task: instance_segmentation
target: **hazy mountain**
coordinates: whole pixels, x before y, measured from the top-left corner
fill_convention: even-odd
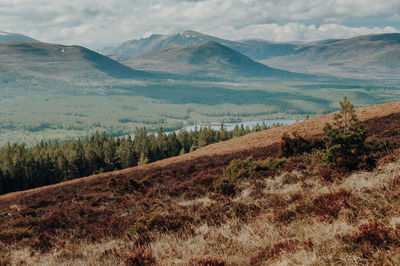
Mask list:
[[[203,42],[209,41],[213,41],[218,42],[225,45],[233,44],[234,42],[203,34],[189,30],[172,35],[164,35],[154,34],[148,37],[137,40],[133,39],[125,42],[119,45],[104,48],[98,51],[105,55],[112,55],[135,56],[139,56],[148,52],[162,48],[166,47],[175,46],[189,46]]]
[[[183,32],[172,35],[160,35],[154,34],[147,38],[143,38],[138,40],[133,40],[127,41],[119,45],[104,48],[99,50],[99,52],[105,55],[134,56],[139,56],[141,55],[157,49],[174,46],[189,46],[208,41],[212,41],[217,42],[233,49],[255,60],[267,59],[273,56],[280,56],[292,53],[299,46],[298,44],[284,43],[274,43],[262,40],[251,40],[231,41],[200,33],[188,30]]]
[[[388,34],[366,35],[344,40],[336,40],[316,43],[315,45],[311,45],[297,49],[293,54],[284,56],[271,58],[262,62],[274,67],[302,73],[317,73],[343,77],[394,79],[400,78],[400,34],[399,33]]]
[[[24,35],[15,33],[3,32],[5,31],[0,31],[0,43],[9,42],[38,42],[38,41],[34,39]]]
[[[143,72],[134,70],[107,57],[80,46],[67,46],[44,43],[16,43],[4,43],[0,44],[0,75],[5,75],[5,70],[9,71],[11,70],[22,75],[36,76],[61,80],[70,81],[105,78],[135,78],[145,76],[149,74]]]
[[[296,74],[272,68],[254,61],[248,57],[228,47],[216,42],[211,41],[189,46],[178,46],[159,49],[138,57],[119,57],[120,61],[129,66],[139,70],[165,72],[189,76],[237,77],[294,77]]]

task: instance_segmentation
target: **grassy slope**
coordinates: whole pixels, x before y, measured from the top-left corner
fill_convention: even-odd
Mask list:
[[[374,171],[355,173],[343,180],[333,183],[324,182],[314,169],[304,168],[292,171],[289,166],[277,176],[239,181],[240,193],[233,197],[228,197],[212,191],[212,184],[229,162],[235,158],[244,158],[251,154],[258,159],[276,155],[281,134],[295,131],[304,136],[320,135],[322,128],[333,116],[326,115],[292,125],[251,134],[225,142],[215,144],[185,155],[126,170],[94,176],[33,190],[0,196],[0,221],[3,227],[0,233],[0,258],[15,263],[21,262],[46,264],[59,263],[85,263],[120,264],[140,254],[142,258],[149,252],[158,264],[204,264],[207,260],[216,262],[220,259],[236,264],[327,263],[364,264],[368,262],[385,262],[395,264],[399,262],[399,206],[400,179],[397,174],[400,168],[397,152],[386,159],[392,163],[381,162],[382,166]],[[357,110],[358,116],[370,133],[382,139],[400,140],[396,131],[400,126],[400,103],[390,103]],[[373,224],[374,220],[385,225]],[[140,250],[143,245],[146,251]]]

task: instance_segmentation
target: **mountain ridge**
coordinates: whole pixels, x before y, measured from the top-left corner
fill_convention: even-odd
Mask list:
[[[339,78],[372,79],[399,79],[400,59],[400,47],[397,40],[399,33],[391,33],[363,35],[347,39],[329,39],[304,43],[294,42],[280,43],[264,41],[259,38],[232,41],[192,31],[186,31],[172,35],[152,35],[148,38],[128,41],[111,49],[103,49],[102,53],[112,55],[116,58],[136,57],[158,49],[173,46],[190,46],[205,41],[215,41],[270,67],[304,74],[327,75]]]
[[[246,77],[296,77],[300,78],[301,76],[294,73],[271,68],[265,65],[261,64],[238,52],[226,46],[214,41],[207,41],[189,46],[174,46],[161,48],[138,57],[130,58],[122,58],[115,57],[115,59],[133,68],[146,71],[154,71],[165,72],[187,76],[211,76],[220,77],[224,76],[233,77],[237,77],[241,76]]]
[[[298,46],[291,43],[288,44],[284,43],[271,42],[259,39],[254,39],[234,41],[224,39],[190,30],[185,31],[170,35],[153,34],[147,38],[133,39],[114,46],[107,47],[97,50],[102,54],[110,56],[123,56],[136,57],[157,49],[172,46],[189,46],[207,41],[214,41],[233,49],[251,58],[256,60],[269,58],[271,54],[280,55],[284,55],[290,52]],[[249,45],[249,43],[257,44],[255,45]]]

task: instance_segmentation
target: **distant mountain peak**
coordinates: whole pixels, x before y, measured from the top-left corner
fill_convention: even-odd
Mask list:
[[[259,39],[236,41],[227,40],[191,30],[187,30],[171,35],[165,35],[153,34],[148,37],[137,40],[135,39],[127,41],[119,45],[115,46],[106,47],[97,51],[103,54],[111,56],[127,56],[132,57],[139,56],[158,49],[167,47],[184,46],[189,46],[208,41],[212,41],[217,42],[237,51],[255,60],[260,60],[272,57],[273,56],[282,56],[293,52],[300,45],[284,43],[274,43]]]
[[[285,77],[288,78],[294,78],[299,77],[299,75],[285,71],[274,69],[254,61],[250,58],[242,54],[237,51],[215,41],[205,41],[189,46],[171,46],[158,49],[145,54],[139,57],[121,58],[122,62],[127,65],[136,69],[148,71],[162,72],[177,75],[182,75],[186,77],[199,77],[226,78],[233,79],[241,77],[279,78]]]
[[[186,30],[182,32],[179,33],[184,35],[186,34],[195,35],[205,35],[203,34],[202,33],[191,30]]]

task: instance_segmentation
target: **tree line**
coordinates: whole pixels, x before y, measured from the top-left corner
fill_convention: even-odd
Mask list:
[[[258,131],[270,128],[264,124],[258,124],[252,128],[236,125],[234,129],[229,132],[222,124],[219,130],[215,130],[210,127],[201,127],[189,132],[183,129],[178,132],[164,133],[162,128],[155,134],[148,134],[146,128],[138,129],[134,137],[129,136],[119,137],[111,136],[105,133],[97,133],[90,137],[69,142],[47,141],[42,141],[38,144],[31,147],[24,144],[9,143],[0,149],[0,194],[43,186],[103,172],[112,171],[147,163],[189,152],[209,144],[244,135],[253,131]]]

